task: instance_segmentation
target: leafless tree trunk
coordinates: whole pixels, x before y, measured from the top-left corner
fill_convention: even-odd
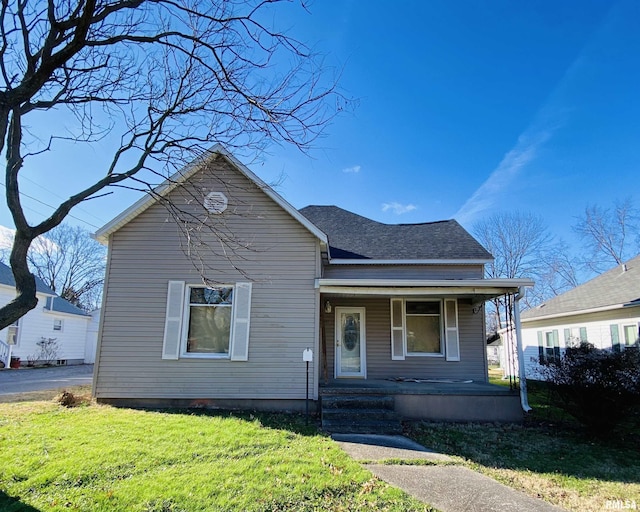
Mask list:
[[[121,186],[149,191],[154,177],[165,178],[175,169],[203,154],[215,141],[232,147],[263,147],[266,141],[290,143],[304,151],[318,137],[334,112],[342,107],[333,79],[316,67],[314,56],[299,42],[273,28],[263,20],[273,19],[278,0],[13,0],[0,6],[0,151],[6,156],[6,199],[17,231],[9,260],[16,281],[17,297],[0,310],[0,329],[5,327],[37,305],[35,281],[26,259],[33,240],[59,225],[74,206]],[[19,177],[26,160],[46,151],[55,151],[61,139],[92,144],[114,135],[120,133],[120,143],[110,162],[97,162],[87,186],[70,194],[48,218],[30,225],[22,206]],[[76,118],[75,132],[70,133],[56,122],[61,113],[70,113]]]
[[[598,273],[621,264],[640,253],[640,212],[635,208],[631,199],[627,198],[623,201],[617,201],[613,208],[606,208],[596,205],[590,205],[585,208],[584,215],[579,218],[574,230],[581,238],[587,253],[584,258],[584,264],[592,271]]]

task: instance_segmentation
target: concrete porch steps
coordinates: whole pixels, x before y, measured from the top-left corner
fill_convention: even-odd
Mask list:
[[[379,395],[330,395],[321,397],[321,411],[322,427],[326,432],[335,433],[382,434],[398,434],[402,432],[400,417],[394,410],[395,405],[393,396]]]

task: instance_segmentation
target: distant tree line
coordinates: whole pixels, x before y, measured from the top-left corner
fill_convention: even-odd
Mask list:
[[[580,284],[602,272],[621,264],[640,254],[640,212],[629,197],[623,201],[617,201],[611,206],[587,205],[572,227],[581,242],[579,247],[573,248],[565,241],[553,235],[541,217],[530,213],[517,211],[496,213],[474,225],[472,230],[474,235],[494,256],[494,261],[486,266],[486,278],[529,278],[535,281],[535,287],[528,290],[521,304],[523,308],[533,307]],[[510,306],[501,298],[493,300],[488,316],[488,327],[490,331],[495,331],[508,320]]]

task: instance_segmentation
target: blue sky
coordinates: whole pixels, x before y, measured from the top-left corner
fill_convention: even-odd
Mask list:
[[[308,12],[293,5],[275,9],[275,22],[325,56],[325,65],[341,73],[340,86],[344,94],[357,100],[355,108],[335,119],[309,157],[290,147],[274,147],[248,166],[268,183],[285,177],[276,190],[297,208],[310,204],[333,204],[385,223],[423,222],[455,218],[470,230],[475,222],[495,212],[516,209],[541,215],[553,232],[573,242],[570,228],[587,204],[611,205],[615,200],[635,196],[640,174],[640,2],[632,0],[607,1],[437,1],[393,2],[354,0],[315,1],[308,5]],[[25,167],[23,186],[28,213],[35,220],[51,210],[41,203],[58,203],[73,184],[92,180],[90,160],[109,157],[105,148],[94,147],[81,158],[61,151],[50,155],[46,166]],[[89,202],[72,211],[71,222],[95,230],[138,198],[133,192],[117,191],[113,196]],[[13,226],[8,210],[0,207],[0,225]]]

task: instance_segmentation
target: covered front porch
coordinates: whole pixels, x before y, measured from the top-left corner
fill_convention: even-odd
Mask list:
[[[522,421],[523,415],[518,390],[512,390],[508,387],[491,384],[487,382],[462,381],[443,379],[409,379],[405,380],[369,379],[364,380],[346,379],[332,379],[326,383],[320,383],[319,395],[321,401],[329,397],[389,397],[392,401],[394,411],[402,418],[436,421],[484,421],[515,422]]]
[[[442,421],[520,421],[527,407],[526,390],[519,391],[488,383],[486,348],[484,301],[500,295],[519,294],[521,286],[531,285],[529,280],[483,280],[395,281],[322,280],[318,282],[321,306],[319,398],[384,396],[392,398],[393,410],[402,417]]]

